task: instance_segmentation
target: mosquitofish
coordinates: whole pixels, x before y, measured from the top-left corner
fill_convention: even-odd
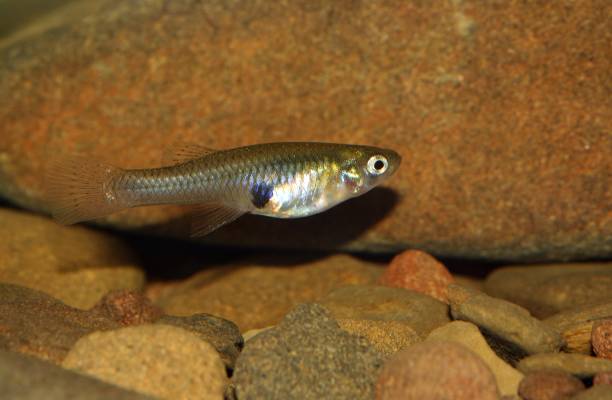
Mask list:
[[[205,235],[247,213],[279,218],[294,218],[310,216],[324,211],[346,200],[364,194],[390,177],[400,165],[401,156],[393,150],[367,146],[309,142],[280,142],[254,145],[224,150],[214,150],[198,145],[186,145],[177,149],[173,165],[148,169],[122,169],[86,158],[77,158],[60,161],[50,169],[47,179],[49,199],[53,217],[63,224],[70,224],[102,217],[130,207],[166,204],[199,205],[199,210],[193,219],[192,236]]]

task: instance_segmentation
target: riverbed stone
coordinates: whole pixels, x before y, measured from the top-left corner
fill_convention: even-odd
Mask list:
[[[264,218],[245,218],[206,238],[207,242],[269,247],[387,251],[419,248],[439,256],[511,260],[591,258],[610,255],[612,226],[609,210],[612,172],[610,94],[602,88],[610,88],[608,1],[471,3],[467,2],[274,2],[255,0],[197,2],[192,0],[120,2],[110,0],[90,0],[78,13],[66,8],[52,18],[42,18],[0,40],[0,98],[0,195],[22,206],[44,212],[48,205],[43,192],[47,159],[78,153],[103,159],[122,167],[157,167],[167,145],[180,140],[222,149],[273,141],[304,140],[370,144],[395,149],[403,156],[402,166],[385,189],[375,190],[321,215],[296,221],[274,221]],[[126,229],[157,229],[159,233],[173,234],[168,222],[188,211],[170,206],[141,208],[110,216],[104,223]]]
[[[525,374],[542,370],[554,370],[563,371],[581,378],[592,378],[595,374],[612,370],[612,361],[581,354],[569,353],[543,353],[529,356],[523,359],[518,363],[517,368]]]
[[[567,399],[586,389],[582,381],[566,372],[550,370],[551,371],[538,371],[527,374],[524,379],[520,382],[519,393],[522,399],[527,400],[544,400]]]

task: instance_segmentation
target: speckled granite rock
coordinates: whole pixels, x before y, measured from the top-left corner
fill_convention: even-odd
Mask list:
[[[427,295],[404,289],[379,286],[353,285],[336,289],[319,302],[330,310],[336,320],[345,319],[383,321],[393,321],[402,323],[411,328],[422,337],[426,335],[432,330],[450,321],[447,305]]]
[[[71,350],[61,365],[67,368],[90,375],[119,386],[165,399],[222,399],[227,381],[224,365],[215,349],[208,343],[202,340],[195,334],[180,328],[161,324],[129,327],[107,332],[95,332],[80,339]]]
[[[378,369],[382,364],[380,356],[366,340],[349,334],[340,329],[327,310],[316,304],[301,304],[289,313],[278,326],[260,333],[247,342],[241,355],[238,359],[232,381],[234,386],[231,394],[232,398],[239,400],[260,399],[306,400],[313,399],[372,399],[374,395],[374,382]]]
[[[585,389],[584,383],[577,378],[565,372],[559,371],[537,371],[529,374],[520,382],[519,392],[522,399],[527,400],[554,400],[567,399],[577,394]]]
[[[495,376],[496,382],[501,395],[516,395],[517,393],[519,384],[523,378],[523,374],[509,365],[497,356],[494,351],[490,348],[483,336],[475,325],[464,321],[454,321],[432,331],[428,336],[426,340],[437,340],[448,341],[458,343],[469,349],[481,358],[487,365]]]
[[[264,327],[276,324],[292,307],[301,302],[313,301],[324,296],[336,287],[352,284],[374,283],[383,270],[379,264],[364,261],[345,255],[334,255],[295,265],[291,257],[273,256],[266,258],[260,258],[235,266],[223,266],[204,270],[163,294],[156,302],[169,314],[178,315],[190,315],[198,313],[207,313],[223,317],[236,323],[241,331]]]
[[[3,399],[10,400],[38,400],[42,399],[49,400],[105,400],[109,399],[124,400],[155,400],[151,397],[123,389],[84,375],[75,373],[39,359],[12,352],[0,351],[0,392]]]
[[[0,282],[25,286],[45,292],[74,307],[86,309],[92,306],[109,291],[120,289],[141,290],[144,285],[144,272],[135,265],[136,257],[126,244],[108,234],[81,227],[64,227],[48,219],[18,211],[0,208]]]
[[[503,298],[527,308],[534,315],[540,318],[544,318],[556,313],[578,307],[612,301],[612,263],[577,263],[573,264],[559,264],[524,266],[511,266],[494,270],[485,280],[485,290],[490,295]]]
[[[612,370],[612,361],[589,356],[581,354],[561,353],[544,353],[530,356],[523,359],[519,362],[517,368],[525,374],[532,372],[543,370],[557,370],[566,372],[581,378],[589,378],[600,372],[604,372]]]
[[[591,340],[594,353],[601,358],[612,360],[612,319],[608,319],[604,320],[596,321],[593,326]]]
[[[448,293],[453,318],[469,321],[484,329],[488,332],[517,346],[529,354],[551,352],[558,351],[563,344],[560,334],[549,326],[531,316],[528,311],[517,305],[501,299],[494,298],[482,293],[454,284],[449,286]]]
[[[499,396],[494,377],[487,365],[475,354],[462,345],[452,342],[432,340],[413,345],[402,351],[386,362],[379,375],[376,388],[376,400],[419,400],[423,399],[440,400],[444,399],[465,400],[479,399],[484,400],[497,400]]]
[[[544,322],[559,332],[560,332],[564,340],[564,351],[581,353],[586,354],[591,354],[592,350],[592,345],[591,341],[592,333],[592,329],[594,322],[608,317],[612,314],[612,302],[607,303],[578,307],[574,309],[556,314],[544,320]]]
[[[395,256],[379,280],[379,284],[391,287],[398,287],[407,289],[429,295],[443,302],[448,303],[447,292],[447,286],[454,281],[453,277],[443,264],[430,255],[424,252],[416,250],[408,250],[396,256]]]
[[[350,319],[337,319],[339,326],[344,330],[354,335],[366,338],[377,351],[384,356],[389,356],[409,346],[422,340],[421,336],[414,331],[411,327],[404,323],[397,321],[371,320],[365,319]]]
[[[610,255],[612,222],[608,208],[612,195],[609,127],[612,122],[608,55],[611,36],[607,16],[608,0],[582,0],[571,3],[508,2],[491,4],[460,2],[277,2],[254,0],[196,2],[191,0],[124,2],[92,0],[83,15],[68,15],[46,32],[47,24],[2,45],[0,75],[0,194],[22,205],[42,211],[47,206],[40,192],[47,154],[86,153],[128,167],[156,165],[165,147],[178,139],[223,148],[244,144],[280,140],[325,140],[366,143],[394,148],[405,157],[401,170],[389,184],[400,196],[381,189],[322,215],[297,222],[247,218],[206,239],[212,242],[260,246],[363,249],[373,251],[415,247],[443,256],[515,259],[551,259]],[[111,217],[107,223],[126,228],[156,225],[182,213],[171,208],[144,208]]]

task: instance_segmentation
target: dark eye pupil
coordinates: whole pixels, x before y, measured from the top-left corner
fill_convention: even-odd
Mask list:
[[[384,168],[384,162],[382,160],[378,160],[374,162],[374,167],[376,170],[380,170]]]

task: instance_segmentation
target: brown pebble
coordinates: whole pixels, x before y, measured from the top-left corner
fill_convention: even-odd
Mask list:
[[[528,374],[520,383],[518,391],[522,399],[527,400],[548,400],[565,399],[585,389],[584,383],[570,374],[560,371],[550,371],[539,371]]]
[[[153,322],[160,318],[163,314],[162,310],[154,305],[148,298],[141,294],[133,291],[122,290],[108,293],[93,307],[92,312],[101,314],[119,323],[124,326],[136,325]]]
[[[399,352],[384,365],[378,379],[376,391],[376,400],[448,399],[461,400],[466,399],[497,400],[499,395],[495,379],[490,369],[478,356],[462,345],[445,341],[429,341],[413,345]]]
[[[447,291],[447,285],[455,281],[452,276],[443,264],[427,253],[417,250],[407,250],[395,257],[380,278],[379,283],[386,286],[403,288],[412,290],[429,295],[448,304]]]
[[[595,385],[612,385],[612,371],[608,371],[606,372],[602,372],[598,373],[594,376],[593,383]]]
[[[591,339],[594,353],[599,357],[612,360],[612,318],[607,320],[599,321],[594,323],[591,335]]]

